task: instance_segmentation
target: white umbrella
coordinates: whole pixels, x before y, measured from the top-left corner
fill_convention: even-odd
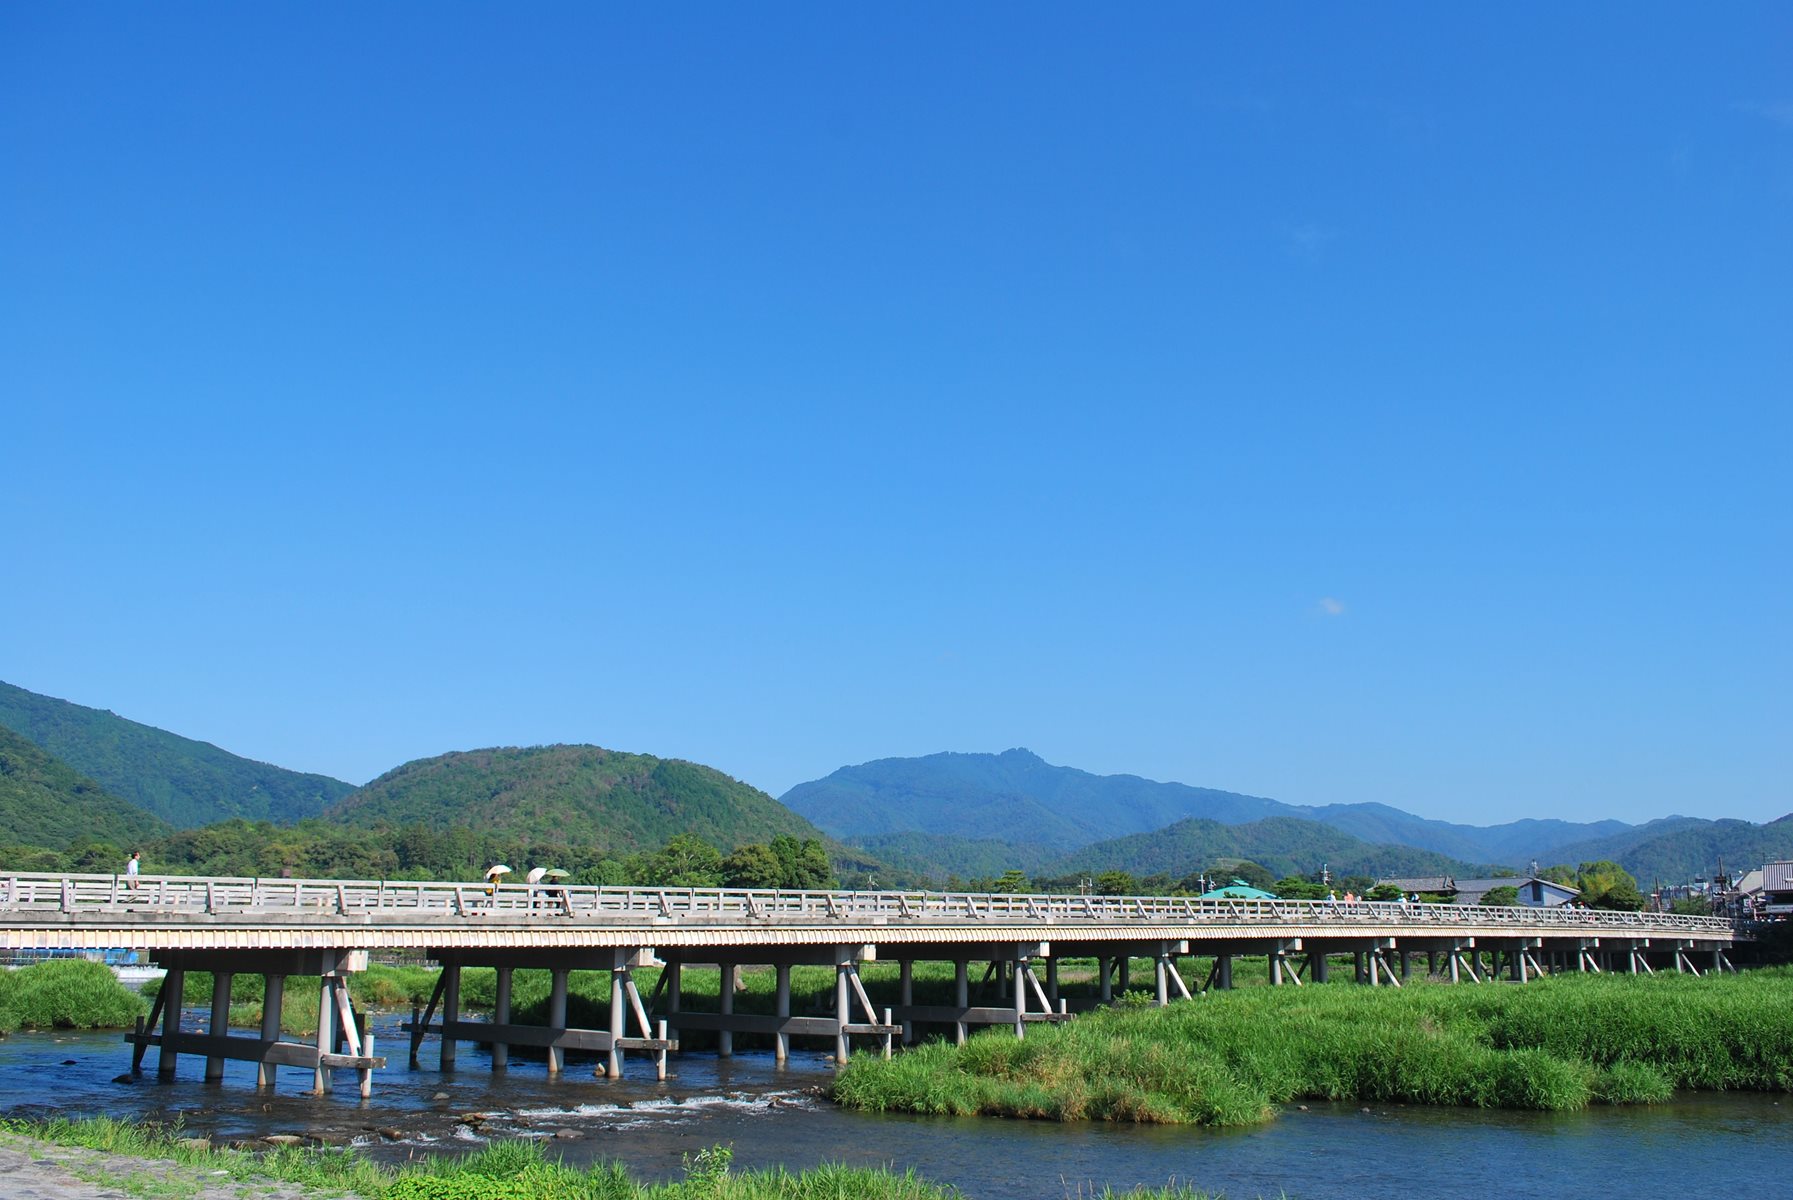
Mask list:
[[[494,880],[500,876],[511,873],[512,869],[508,865],[500,864],[496,864],[488,869],[484,876],[489,880]]]
[[[540,882],[547,873],[546,869],[538,866],[529,870],[526,875],[526,882],[530,884],[536,884]]]

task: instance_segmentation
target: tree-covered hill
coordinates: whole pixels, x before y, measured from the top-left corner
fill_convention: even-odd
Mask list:
[[[1055,875],[1125,871],[1137,875],[1165,874],[1177,879],[1205,868],[1219,859],[1247,859],[1260,864],[1278,876],[1314,873],[1324,864],[1336,875],[1398,876],[1476,874],[1479,868],[1437,853],[1405,846],[1368,843],[1326,825],[1290,818],[1273,818],[1237,825],[1225,825],[1212,820],[1190,819],[1149,833],[1108,840],[1084,848],[1046,867],[1042,874]]]
[[[180,736],[98,710],[0,683],[0,726],[13,731],[118,797],[183,829],[238,817],[287,823],[314,816],[353,790],[352,785],[320,775],[299,773],[233,755],[213,745]]]
[[[1676,883],[1698,878],[1710,878],[1721,863],[1733,878],[1770,861],[1793,859],[1793,813],[1776,820],[1762,824],[1732,819],[1706,820],[1679,818],[1664,831],[1647,838],[1606,839],[1568,846],[1556,861],[1569,864],[1606,859],[1619,863],[1647,889],[1657,881]]]
[[[1288,807],[1267,799],[1123,775],[1099,776],[1072,768],[1051,765],[1023,748],[997,754],[942,753],[918,758],[885,759],[837,770],[826,778],[797,786],[785,794],[782,802],[837,837],[857,839],[902,832],[918,832],[959,838],[1013,840],[1024,833],[1027,840],[1066,850],[1104,838],[1156,829],[1195,814],[1230,823],[1258,819]]]
[[[0,726],[0,844],[64,848],[77,841],[103,841],[123,848],[167,832],[170,827],[156,816],[106,792],[98,783],[85,777],[12,730]]]
[[[785,834],[800,838],[819,837],[819,830],[766,794],[708,767],[688,762],[613,751],[587,745],[555,745],[456,752],[409,763],[383,775],[330,808],[326,819],[354,825],[462,827],[514,837],[588,846],[607,853],[624,854],[657,847],[677,833],[693,834],[726,850]]]

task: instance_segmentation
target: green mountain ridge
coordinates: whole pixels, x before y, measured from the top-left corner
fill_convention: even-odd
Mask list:
[[[1166,874],[1174,878],[1189,875],[1223,858],[1250,859],[1280,876],[1312,873],[1325,864],[1335,875],[1360,874],[1375,876],[1476,875],[1483,869],[1435,852],[1398,845],[1369,843],[1323,824],[1295,818],[1276,817],[1235,825],[1199,818],[1188,819],[1154,831],[1092,844],[1045,867],[1042,873],[1051,876],[1121,870],[1137,875]]]
[[[353,785],[321,775],[299,773],[234,755],[217,747],[117,716],[0,682],[0,726],[11,730],[114,795],[182,829],[237,818],[288,823],[320,815],[327,806],[353,791]]]
[[[458,751],[405,764],[342,799],[324,814],[328,821],[362,827],[424,824],[433,828],[463,826],[541,841],[576,842],[615,855],[656,848],[676,834],[694,834],[726,850],[786,834],[800,838],[823,837],[819,830],[768,795],[712,768],[681,760],[621,752],[588,745],[553,745]]]
[[[0,843],[61,849],[81,840],[110,843],[123,849],[170,831],[168,824],[152,814],[113,795],[13,730],[0,726]]]

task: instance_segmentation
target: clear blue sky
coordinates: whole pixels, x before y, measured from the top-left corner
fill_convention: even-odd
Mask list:
[[[873,757],[1027,746],[1051,761],[1318,803],[1376,801],[1455,820],[1786,814],[1793,803],[1793,10],[1782,4],[1290,7],[979,5],[13,5],[0,7],[0,436],[6,540],[0,567],[0,677],[282,764],[361,782],[408,759],[482,745],[579,741],[706,762],[772,792]]]

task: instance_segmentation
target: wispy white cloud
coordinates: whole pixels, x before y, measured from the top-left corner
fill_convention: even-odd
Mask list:
[[[1333,597],[1322,597],[1317,603],[1316,607],[1318,612],[1325,616],[1336,617],[1343,615],[1346,610],[1345,604],[1340,600]]]
[[[1743,102],[1736,105],[1737,110],[1767,119],[1793,129],[1793,100],[1781,100],[1770,102]]]

